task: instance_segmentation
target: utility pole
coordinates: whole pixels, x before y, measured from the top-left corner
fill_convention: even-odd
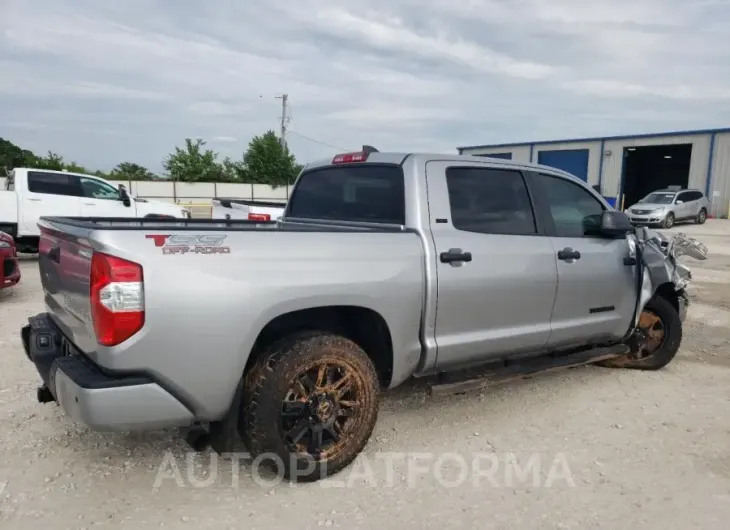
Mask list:
[[[281,96],[277,96],[277,99],[282,99],[282,106],[280,138],[281,147],[286,148],[286,130],[288,121],[287,110],[288,98],[288,94],[284,94]]]

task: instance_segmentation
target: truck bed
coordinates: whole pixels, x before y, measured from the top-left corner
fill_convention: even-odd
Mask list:
[[[189,406],[197,419],[217,419],[226,411],[257,337],[272,321],[317,308],[340,307],[365,309],[379,315],[388,327],[397,362],[391,369],[398,376],[412,373],[421,357],[420,333],[426,274],[422,239],[415,231],[396,226],[359,223],[287,221],[253,222],[243,220],[72,218],[44,217],[39,224],[42,233],[39,260],[47,310],[55,324],[71,344],[101,368],[114,373],[144,373]],[[140,265],[143,272],[144,325],[136,334],[115,347],[100,346],[93,325],[90,280],[92,254],[103,253]]]

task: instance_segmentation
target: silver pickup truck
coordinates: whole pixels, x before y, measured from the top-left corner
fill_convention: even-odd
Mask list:
[[[434,391],[469,388],[476,381],[497,382],[550,369],[590,363],[654,371],[670,362],[679,348],[688,299],[684,289],[691,275],[675,258],[683,252],[703,259],[707,249],[683,236],[669,240],[644,228],[634,228],[624,213],[613,210],[598,193],[573,176],[548,167],[466,156],[381,153],[370,150],[307,165],[298,178],[282,219],[275,222],[199,220],[45,218],[41,219],[40,268],[47,312],[31,317],[21,333],[25,351],[42,378],[37,400],[58,403],[68,415],[96,430],[130,430],[184,427],[194,447],[226,453],[242,440],[252,455],[270,454],[289,479],[303,481],[327,477],[348,465],[366,445],[376,422],[380,392],[413,377],[428,376]]]

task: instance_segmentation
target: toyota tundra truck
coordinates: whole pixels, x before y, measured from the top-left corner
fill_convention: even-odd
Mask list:
[[[99,431],[147,430],[181,426],[196,449],[211,448],[222,455],[242,441],[252,455],[270,455],[289,480],[310,481],[329,476],[346,467],[366,445],[377,419],[380,393],[414,377],[426,377],[432,391],[464,389],[553,369],[589,363],[654,371],[670,363],[680,346],[690,273],[676,258],[683,253],[703,259],[707,250],[698,242],[679,236],[670,240],[645,228],[634,228],[624,213],[613,210],[599,194],[571,174],[544,166],[471,156],[382,153],[372,149],[306,165],[297,179],[283,216],[278,221],[67,218],[45,217],[40,220],[40,270],[47,312],[31,317],[21,332],[24,349],[40,375],[39,402],[56,402],[73,419]]]

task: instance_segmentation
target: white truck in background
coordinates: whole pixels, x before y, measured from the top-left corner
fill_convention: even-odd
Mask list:
[[[213,198],[212,219],[224,219],[262,221],[276,221],[283,215],[286,205],[286,201],[265,201],[241,199],[229,198]]]
[[[156,217],[167,218],[190,218],[190,211],[174,204],[137,198],[129,195],[127,190],[96,176],[69,172],[26,168],[16,168],[7,175],[4,190],[0,190],[0,230],[9,234],[15,239],[17,251],[24,253],[37,253],[40,233],[38,222],[41,216],[128,218]]]

